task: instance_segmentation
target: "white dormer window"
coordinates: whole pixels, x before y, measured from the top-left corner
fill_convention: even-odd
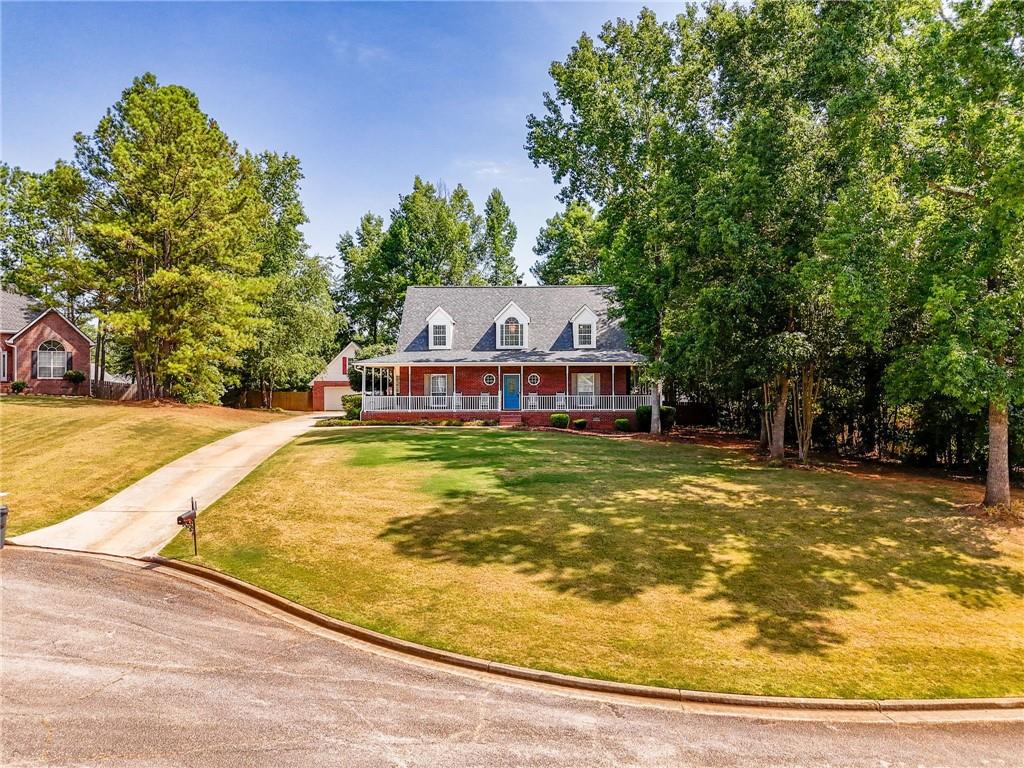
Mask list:
[[[594,348],[596,345],[596,338],[597,316],[588,306],[584,305],[575,314],[571,320],[573,327],[573,340],[575,348]]]
[[[523,347],[523,327],[520,321],[515,317],[510,317],[503,322],[501,326],[501,346],[506,347]]]
[[[428,346],[430,350],[451,349],[452,343],[454,320],[442,307],[437,307],[427,318]]]
[[[495,318],[496,330],[496,345],[498,349],[520,349],[528,347],[529,325],[529,318],[523,310],[512,301],[507,304]]]

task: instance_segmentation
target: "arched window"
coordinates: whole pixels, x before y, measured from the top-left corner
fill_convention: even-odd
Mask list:
[[[39,347],[37,354],[37,379],[61,379],[66,371],[67,355],[64,347],[59,341],[51,339],[43,342]]]
[[[523,344],[523,327],[518,318],[513,316],[506,319],[501,327],[502,333],[502,346],[507,347],[521,347]]]

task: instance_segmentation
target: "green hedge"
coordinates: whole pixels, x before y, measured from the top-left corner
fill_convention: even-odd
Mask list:
[[[614,421],[614,427],[617,431],[626,432],[630,431],[631,429],[629,420],[625,418],[619,418]]]
[[[587,420],[582,418],[573,420],[573,428],[577,430],[585,430],[587,427]]]
[[[568,427],[570,419],[569,415],[566,413],[553,413],[550,417],[551,426],[564,429]]]
[[[345,414],[345,418],[349,420],[355,420],[360,419],[362,394],[358,393],[344,395],[342,398],[342,403]]]
[[[651,406],[640,406],[636,409],[637,429],[641,432],[650,432],[652,410]],[[661,426],[662,432],[667,432],[671,430],[675,422],[676,410],[674,407],[664,405],[660,408]]]

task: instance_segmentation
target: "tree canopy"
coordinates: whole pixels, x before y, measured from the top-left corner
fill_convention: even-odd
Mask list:
[[[934,457],[937,413],[960,411],[941,428],[963,458],[979,431],[968,427],[970,413],[988,423],[989,504],[1009,501],[1009,426],[1021,401],[1022,242],[1024,14],[1019,3],[970,0],[948,3],[819,3],[807,2],[692,5],[671,21],[659,21],[652,10],[605,24],[597,38],[583,34],[564,59],[551,65],[553,91],[544,95],[545,112],[527,119],[527,148],[535,163],[549,166],[568,209],[550,220],[538,238],[534,275],[543,282],[568,282],[590,273],[615,285],[624,324],[634,345],[651,359],[650,375],[677,393],[729,404],[726,418],[746,424],[755,417],[772,458],[783,459],[786,436],[793,436],[805,462],[812,443],[843,442],[881,455],[887,440],[911,458],[923,439]],[[900,407],[914,415],[899,422]]]

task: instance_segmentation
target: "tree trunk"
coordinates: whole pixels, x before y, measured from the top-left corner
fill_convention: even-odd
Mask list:
[[[815,373],[815,365],[806,363],[801,369],[798,379],[794,382],[793,391],[793,417],[798,446],[799,461],[806,466],[809,462],[809,457],[811,449],[813,426],[816,410],[816,404],[820,382]]]
[[[651,393],[651,421],[650,434],[661,434],[661,420],[660,416],[661,398],[661,381],[655,381],[652,386]]]
[[[769,456],[772,461],[783,461],[785,457],[785,427],[789,390],[789,377],[779,376],[778,396],[774,405],[770,435]]]
[[[767,453],[769,445],[768,413],[766,409],[762,407],[760,417],[759,453]]]
[[[94,390],[98,391],[100,383],[102,380],[100,370],[103,342],[103,326],[101,321],[97,329],[97,336],[96,345],[94,351],[95,358],[93,362],[93,368],[91,375]]]
[[[104,333],[100,350],[100,356],[98,376],[101,382],[105,382],[106,378],[107,339],[108,334],[105,330]]]
[[[989,403],[989,449],[986,491],[984,505],[988,507],[999,506],[1009,506],[1011,500],[1010,491],[1008,423],[1008,404],[994,396]]]

